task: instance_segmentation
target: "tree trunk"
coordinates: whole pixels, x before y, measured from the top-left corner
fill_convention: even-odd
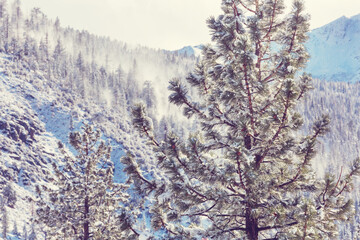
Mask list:
[[[251,213],[253,209],[249,208],[246,211],[246,232],[249,240],[258,240],[259,231],[258,230],[258,220],[254,217],[253,217]]]
[[[88,200],[89,202],[87,195],[85,198],[84,208],[85,207],[84,211],[84,215],[85,219],[83,226],[84,232],[84,240],[88,240],[89,238],[89,224],[88,220],[89,210],[89,204]]]

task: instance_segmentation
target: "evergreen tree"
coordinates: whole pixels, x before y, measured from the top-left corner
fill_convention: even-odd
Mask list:
[[[12,38],[8,46],[8,53],[9,53],[15,56],[15,54],[16,56],[19,50],[18,40],[16,38]]]
[[[6,10],[7,0],[0,0],[0,19],[2,19],[6,13]]]
[[[79,72],[83,72],[85,70],[85,66],[83,65],[85,65],[83,57],[81,52],[79,52],[77,57],[76,62],[75,64],[79,71]]]
[[[85,62],[84,60],[81,52],[79,52],[75,64],[77,71],[74,72],[76,77],[76,89],[79,94],[84,98],[86,97],[86,82],[85,75],[86,71],[85,66]]]
[[[26,224],[24,224],[23,229],[22,236],[24,240],[28,240],[28,235],[27,231]]]
[[[59,33],[61,25],[60,27],[60,21],[58,17],[57,16],[54,24],[54,28],[56,33]]]
[[[57,61],[65,55],[65,50],[62,45],[62,43],[60,39],[59,40],[58,38],[57,43],[54,49],[53,55],[53,59],[56,61]]]
[[[0,42],[0,49],[1,51],[5,51],[7,50],[6,45],[8,44],[9,34],[9,14],[7,10],[7,0],[0,0]]]
[[[60,40],[59,38],[54,49],[53,56],[52,54],[53,62],[53,71],[55,76],[59,78],[61,77],[65,77],[65,75],[63,71],[65,63],[65,49],[64,49]]]
[[[9,229],[7,228],[9,228],[8,223],[9,225],[8,220],[8,215],[6,207],[3,203],[1,207],[2,216],[1,220],[2,224],[2,235],[3,239],[7,239],[7,234]]]
[[[149,81],[145,81],[144,83],[144,87],[142,91],[142,97],[145,102],[147,110],[155,107],[156,105],[156,99],[154,91],[154,89],[151,82]]]
[[[24,40],[23,47],[23,52],[24,56],[29,56],[30,52],[29,37],[27,36],[26,35]]]
[[[113,89],[114,101],[114,105],[120,109],[121,109],[121,111],[125,112],[127,107],[126,104],[127,104],[126,99],[126,94],[124,90],[125,86],[125,83],[124,78],[125,74],[124,71],[120,65],[119,65],[114,74],[114,84]]]
[[[49,239],[80,239],[84,240],[93,239],[131,239],[136,238],[138,234],[132,227],[131,218],[128,200],[129,196],[125,192],[129,185],[114,182],[113,178],[114,164],[110,159],[111,147],[100,140],[101,136],[100,131],[94,131],[92,127],[85,125],[82,133],[76,132],[71,133],[69,139],[72,146],[77,152],[76,158],[69,156],[65,150],[63,144],[59,143],[59,147],[65,158],[63,166],[53,165],[56,176],[52,181],[56,189],[48,189],[44,188],[49,195],[49,199],[43,198],[40,202],[42,207],[38,209],[38,220],[45,225]],[[38,188],[40,196],[42,196],[40,188]]]
[[[2,197],[3,201],[4,205],[5,205],[11,208],[14,208],[17,200],[16,194],[12,187],[10,183],[8,183],[5,187],[2,192],[3,198]]]
[[[14,223],[12,233],[14,236],[18,238],[22,236],[21,235],[19,231],[18,230],[17,224],[14,220]]]
[[[37,240],[37,236],[35,231],[35,227],[33,223],[31,226],[31,230],[29,235],[27,239],[30,240]],[[26,239],[25,236],[24,238]]]
[[[170,102],[183,107],[185,117],[195,116],[200,120],[202,133],[193,133],[186,142],[173,134],[168,134],[164,142],[157,142],[152,132],[151,120],[147,117],[143,106],[139,105],[133,108],[133,123],[138,130],[149,138],[158,155],[159,166],[162,170],[163,178],[146,179],[132,156],[128,155],[122,160],[127,166],[126,171],[134,180],[136,187],[142,194],[155,191],[155,199],[151,209],[153,227],[166,229],[168,233],[181,239],[197,238],[206,236],[212,239],[333,239],[338,234],[336,222],[349,220],[353,212],[352,203],[343,193],[351,191],[352,178],[360,173],[360,161],[356,160],[350,169],[326,174],[325,179],[319,179],[311,167],[312,160],[315,155],[318,139],[329,131],[329,118],[323,115],[315,122],[308,136],[301,137],[297,131],[302,127],[302,118],[296,111],[296,106],[311,88],[311,77],[306,74],[299,74],[304,68],[309,57],[304,46],[307,37],[309,17],[303,13],[304,7],[302,1],[295,0],[289,14],[284,14],[284,2],[280,0],[223,0],[222,5],[223,14],[216,18],[209,18],[208,23],[215,46],[205,46],[202,59],[191,74],[186,78],[187,84],[175,78],[170,83]],[[191,97],[189,87],[197,89],[198,96]],[[197,103],[192,99],[200,99]]]
[[[137,100],[140,94],[140,88],[138,84],[138,71],[139,71],[137,62],[135,59],[133,62],[133,65],[129,72],[127,76],[125,89],[126,99],[128,104],[131,105]]]
[[[21,8],[21,4],[20,0],[14,0],[12,6],[12,17],[11,21],[14,26],[15,26],[16,30],[16,39],[18,40],[20,39],[20,35],[19,30],[20,32],[20,26],[22,22],[21,19],[23,14],[22,13]]]

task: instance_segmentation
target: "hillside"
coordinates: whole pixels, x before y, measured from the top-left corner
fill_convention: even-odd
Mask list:
[[[56,144],[60,141],[69,147],[68,136],[70,131],[80,130],[84,122],[91,123],[104,133],[104,140],[108,141],[112,147],[111,158],[115,165],[115,180],[123,183],[127,178],[122,171],[122,166],[119,159],[129,150],[134,153],[143,163],[144,170],[152,173],[154,166],[152,154],[145,141],[140,139],[131,129],[131,124],[126,116],[116,110],[108,108],[106,103],[84,102],[73,97],[73,93],[59,89],[59,85],[42,77],[42,71],[29,71],[25,66],[20,66],[18,62],[11,61],[11,56],[1,53],[0,60],[0,110],[1,114],[0,123],[0,177],[1,193],[8,185],[12,188],[16,197],[15,203],[6,206],[10,230],[11,232],[15,223],[20,231],[25,227],[30,234],[30,229],[34,229],[41,240],[42,234],[38,226],[34,225],[33,218],[37,209],[35,188],[40,185],[48,185],[47,179],[52,177],[52,163],[61,164],[63,158]],[[2,194],[3,198],[7,196]]]
[[[145,47],[129,47],[124,43],[70,28],[61,27],[59,20],[53,21],[38,9],[34,9],[30,14],[23,14],[17,0],[9,5],[1,1],[0,16],[0,77],[0,150],[0,187],[1,197],[7,201],[9,190],[17,200],[5,206],[0,214],[7,213],[8,231],[10,236],[15,227],[23,234],[35,233],[40,240],[44,237],[41,227],[34,222],[37,206],[36,186],[42,185],[51,187],[47,179],[52,177],[53,171],[51,164],[61,164],[63,158],[57,146],[59,141],[70,147],[68,140],[69,132],[80,130],[84,122],[92,124],[104,134],[103,139],[110,143],[112,147],[111,158],[115,166],[114,176],[116,181],[124,182],[127,178],[122,171],[123,167],[120,163],[120,157],[130,150],[142,164],[142,170],[149,174],[156,172],[155,158],[144,140],[133,130],[129,114],[132,105],[140,101],[144,102],[152,113],[154,125],[158,128],[179,131],[184,127],[174,126],[174,117],[162,117],[166,111],[176,113],[177,109],[169,110],[167,100],[167,85],[162,84],[173,77],[184,75],[192,66],[195,59],[166,51],[150,49]],[[145,217],[140,217],[136,224],[137,229],[146,229]],[[151,229],[140,231],[146,235]]]

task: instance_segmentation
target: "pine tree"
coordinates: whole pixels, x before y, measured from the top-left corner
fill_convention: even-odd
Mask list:
[[[15,237],[19,238],[21,235],[19,231],[18,230],[17,224],[15,220],[14,223],[12,233]]]
[[[59,40],[58,38],[57,43],[54,49],[53,55],[53,59],[56,61],[60,60],[58,59],[62,57],[63,57],[65,53],[65,49],[63,48],[62,43],[60,39]]]
[[[27,231],[26,224],[24,224],[22,234],[22,236],[24,240],[28,240],[28,235]]]
[[[2,235],[3,239],[7,239],[7,234],[9,230],[8,227],[9,227],[8,224],[9,219],[8,221],[8,215],[6,207],[4,204],[2,204],[1,209],[2,216],[1,220],[2,224]]]
[[[5,205],[11,208],[14,208],[17,200],[16,193],[13,189],[10,183],[8,183],[5,187],[2,192],[3,197],[2,198],[4,202]]]
[[[54,49],[52,57],[53,61],[53,71],[56,77],[60,78],[61,77],[65,77],[62,71],[64,67],[65,54],[65,50],[62,45],[62,43],[59,38]]]
[[[350,169],[328,174],[321,180],[310,167],[316,151],[317,140],[329,131],[329,117],[320,116],[307,136],[301,136],[298,131],[302,125],[302,118],[296,111],[296,106],[311,88],[311,77],[305,73],[301,74],[309,57],[304,45],[309,27],[307,15],[303,13],[304,6],[301,0],[295,0],[289,14],[284,13],[284,2],[280,0],[223,0],[222,5],[223,14],[216,18],[212,17],[208,21],[214,46],[209,45],[204,47],[202,60],[197,64],[195,70],[186,78],[187,82],[175,79],[170,82],[169,88],[172,92],[168,101],[183,107],[185,116],[198,118],[201,124],[202,133],[192,133],[186,142],[174,134],[168,134],[164,142],[158,142],[152,132],[151,120],[147,117],[144,107],[140,105],[133,107],[133,123],[138,130],[149,138],[158,155],[158,165],[162,172],[162,178],[146,179],[131,153],[123,159],[127,173],[133,178],[137,189],[143,194],[155,191],[154,203],[151,207],[152,224],[155,229],[164,228],[171,236],[183,239],[206,237],[210,239],[333,239],[338,233],[336,223],[350,219],[353,211],[352,201],[343,194],[350,191],[352,178],[360,173],[360,161],[356,160]],[[197,89],[198,97],[190,96],[188,88]],[[197,103],[192,99],[200,99]]]
[[[28,240],[37,240],[37,236],[35,232],[35,231],[32,230],[30,233],[29,238],[28,236]]]
[[[54,24],[54,29],[56,33],[59,33],[60,32],[60,28],[61,26],[60,21],[58,17],[57,16]]]
[[[31,225],[31,230],[29,235],[27,239],[30,240],[37,240],[37,235],[36,233],[34,224]],[[24,238],[26,239],[25,236]]]
[[[129,71],[126,80],[126,84],[125,89],[126,99],[128,104],[131,105],[137,100],[140,94],[140,88],[138,84],[138,82],[139,68],[136,60],[134,60],[133,63],[132,67]]]
[[[12,15],[11,20],[13,25],[15,26],[16,30],[16,39],[19,40],[20,40],[20,32],[19,34],[20,29],[21,19],[23,14],[22,13],[21,8],[21,4],[20,0],[14,0],[12,6]]]
[[[2,19],[6,13],[6,10],[7,0],[0,0],[0,19]]]
[[[145,81],[141,96],[145,102],[147,110],[148,109],[150,109],[156,106],[156,99],[153,86],[152,87],[152,82],[148,81]]]
[[[9,14],[7,10],[7,0],[0,0],[0,30],[1,28],[0,37],[0,50],[2,51],[6,51],[7,49],[8,40],[9,36]]]
[[[84,98],[86,97],[86,82],[85,75],[86,71],[85,62],[83,56],[81,52],[79,52],[75,64],[77,71],[75,71],[76,81],[76,89],[80,95]]]
[[[49,200],[44,196],[40,202],[42,206],[37,212],[39,222],[43,223],[46,227],[49,239],[80,239],[84,240],[93,239],[135,239],[139,234],[132,228],[131,209],[128,201],[129,195],[125,192],[129,185],[115,183],[113,178],[114,164],[110,159],[111,147],[100,140],[101,136],[100,131],[95,131],[88,125],[84,125],[82,133],[78,132],[71,133],[69,138],[71,146],[77,151],[76,158],[69,156],[65,150],[63,144],[59,143],[60,150],[64,155],[64,164],[60,166],[53,164],[54,170],[56,177],[52,179],[55,189],[43,188],[49,196]],[[37,188],[40,196],[44,195],[40,188]]]

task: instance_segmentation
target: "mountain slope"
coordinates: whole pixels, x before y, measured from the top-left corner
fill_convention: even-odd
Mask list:
[[[11,187],[15,191],[16,201],[14,206],[5,206],[8,216],[9,227],[12,226],[15,221],[20,230],[25,226],[29,230],[32,225],[31,217],[34,217],[36,208],[35,199],[35,186],[41,184],[46,184],[46,177],[51,177],[52,175],[50,164],[54,162],[60,161],[60,155],[56,148],[58,140],[52,133],[46,129],[46,124],[41,120],[42,116],[35,110],[39,107],[46,109],[50,109],[51,94],[46,95],[37,93],[41,89],[36,89],[36,85],[41,86],[39,80],[35,78],[32,84],[17,77],[14,73],[9,71],[16,65],[13,62],[8,60],[7,56],[1,55],[0,60],[0,111],[1,115],[0,120],[0,144],[1,148],[0,161],[0,178],[2,189],[7,185]]]
[[[359,65],[360,57],[360,15],[357,15],[350,18],[342,17],[324,26],[311,31],[309,40],[307,46],[311,57],[306,71],[310,73],[316,78],[332,81],[339,81],[354,82],[360,80],[360,63]]]

